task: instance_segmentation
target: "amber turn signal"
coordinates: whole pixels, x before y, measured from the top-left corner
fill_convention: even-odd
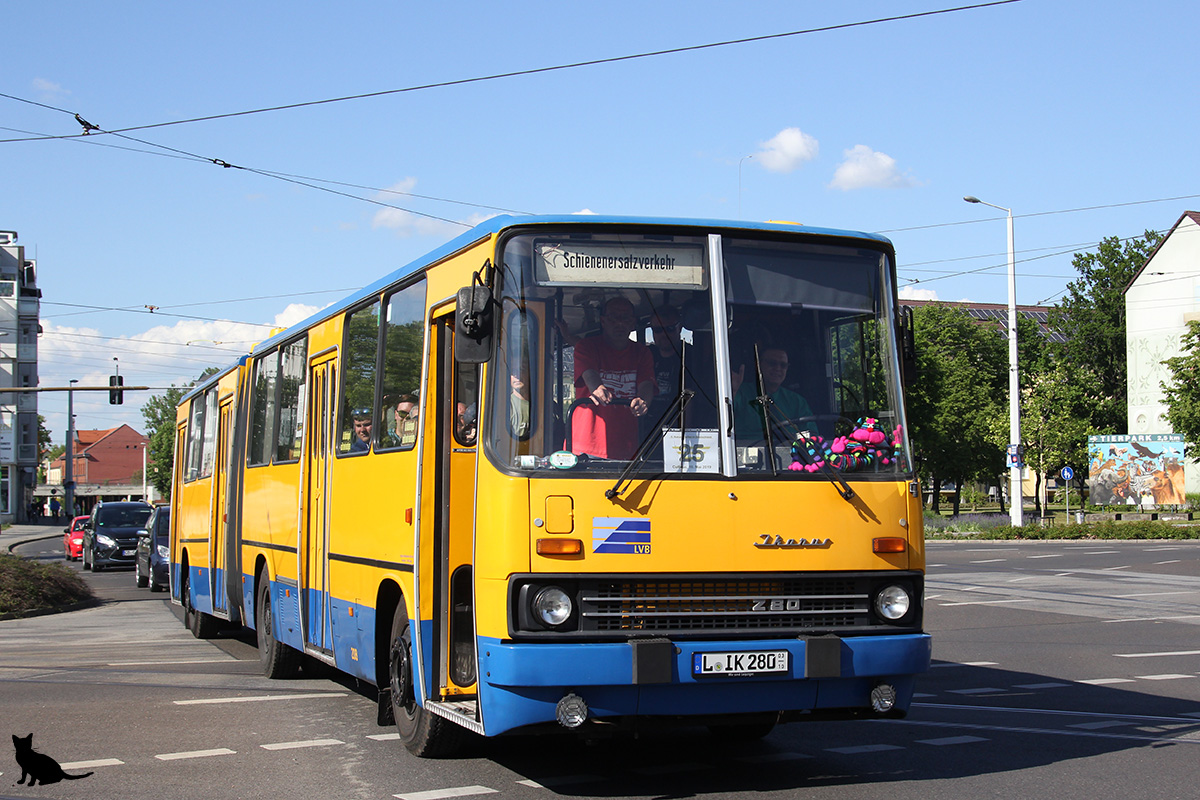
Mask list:
[[[906,551],[907,544],[906,539],[899,537],[883,537],[873,539],[873,553],[902,553]]]
[[[536,540],[536,552],[540,555],[577,555],[582,553],[582,540],[572,538],[552,539],[542,538]]]

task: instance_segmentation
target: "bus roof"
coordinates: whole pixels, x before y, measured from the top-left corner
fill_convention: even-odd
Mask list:
[[[627,225],[693,228],[707,231],[724,230],[738,230],[809,234],[872,241],[890,245],[890,239],[879,234],[848,230],[813,227],[787,222],[753,222],[711,219],[642,217],[581,214],[561,214],[557,215],[499,215],[486,220],[441,246],[375,281],[356,292],[257,344],[254,351],[264,350],[291,339],[302,331],[317,323],[336,315],[379,293],[388,286],[474,243],[509,228],[548,225],[558,226],[577,225]]]

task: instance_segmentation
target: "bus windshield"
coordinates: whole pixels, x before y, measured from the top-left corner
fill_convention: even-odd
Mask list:
[[[640,474],[795,480],[879,476],[891,479],[910,470],[898,377],[891,254],[885,243],[837,240],[732,237],[640,231],[587,233],[575,228],[559,233],[521,233],[502,242],[499,256],[497,356],[490,374],[485,440],[490,457],[502,468],[563,477],[626,471],[632,463]]]

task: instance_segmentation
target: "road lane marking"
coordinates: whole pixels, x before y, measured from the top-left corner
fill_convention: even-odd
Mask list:
[[[1164,565],[1176,563],[1181,563],[1180,560],[1168,560],[1166,561],[1155,562],[1156,565]]]
[[[112,667],[129,666],[149,666],[172,665],[200,664],[209,663],[242,663],[240,660],[232,658],[211,658],[207,659],[173,660],[139,661],[111,662],[106,665]]]
[[[1056,682],[1047,682],[1043,683],[1027,684],[1016,685],[1012,688],[1035,690],[1053,688],[1060,688],[1070,686],[1068,683]]]
[[[1010,599],[986,601],[967,601],[947,603],[940,603],[939,606],[944,607],[978,605],[1001,604],[1019,603],[1028,602],[1034,602],[1033,598],[1020,598],[1016,599]]]
[[[469,786],[392,795],[400,800],[442,800],[450,798],[495,793],[499,790],[481,786]]]
[[[291,749],[295,749],[313,747],[319,747],[345,744],[345,742],[335,739],[318,739],[314,740],[275,743],[259,745],[261,748],[273,751]]]
[[[1004,558],[996,558],[994,559],[973,560],[968,563],[976,564],[980,564],[1002,562],[1008,560]]]
[[[960,689],[952,690],[946,690],[950,693],[968,695],[991,693],[998,693],[1008,691],[1004,689],[993,687],[981,687],[979,688]]]
[[[1120,623],[1127,622],[1164,621],[1193,619],[1200,618],[1200,615],[1180,615],[1176,616],[1165,616],[1138,618],[1125,618],[1105,620],[1104,623]]]
[[[997,662],[985,661],[979,661],[975,662],[942,662],[931,664],[931,668],[959,667],[964,666],[976,667],[987,666],[994,666],[998,665]]]
[[[1113,571],[1120,570],[1129,569],[1129,565],[1122,565],[1124,566],[1119,566],[1104,568],[1100,571]]]
[[[63,763],[59,765],[65,770],[88,769],[98,767],[123,765],[126,763],[113,757],[108,759],[101,759],[85,761],[71,762]]]
[[[392,732],[392,733],[368,735],[366,738],[377,741],[390,741],[399,740],[400,736],[398,732]]]
[[[345,692],[314,692],[291,695],[271,695],[184,700],[172,701],[177,705],[193,705],[234,703],[304,699],[337,697],[344,697],[349,694]]]
[[[1196,590],[1180,590],[1182,591],[1158,592],[1137,593],[1118,595],[1113,595],[1114,598],[1122,599],[1127,598],[1150,596],[1163,596],[1183,594],[1195,594]]]
[[[917,743],[939,746],[957,745],[964,744],[991,741],[987,738],[965,735],[964,736],[944,737],[935,739],[917,740]]]
[[[849,755],[871,753],[893,750],[902,750],[906,748],[900,746],[883,744],[878,744],[874,745],[865,745],[848,747],[830,748],[826,748],[826,752],[830,752]]]
[[[1089,722],[1070,724],[1067,727],[1085,730],[1099,730],[1114,727],[1125,727],[1133,723],[1127,721],[1111,720]]]
[[[869,721],[879,724],[967,729],[971,730],[1089,738],[1110,739],[1156,743],[1177,743],[1200,744],[1200,739],[1187,736],[1154,736],[1112,732],[1038,728],[1019,726],[1007,726],[976,724],[961,722],[939,722],[907,719],[903,720],[874,719]]]
[[[1055,558],[1062,557],[1062,554],[1042,554],[1038,555],[1033,555],[1026,557],[1030,559],[1034,559]]]
[[[1170,651],[1137,653],[1122,653],[1112,654],[1116,657],[1129,658],[1159,657],[1166,656],[1181,656],[1200,655],[1200,650],[1187,650],[1183,651]]]
[[[1193,675],[1187,674],[1159,674],[1157,675],[1147,675],[1135,676],[1135,678],[1142,680],[1151,680],[1156,681],[1181,679],[1194,677]]]
[[[584,783],[590,783],[599,782],[603,780],[602,776],[580,774],[582,775],[574,775],[558,776],[550,778],[532,779],[527,779],[516,781],[517,784],[533,788],[554,788],[562,786]]]
[[[220,748],[216,749],[204,750],[162,754],[155,755],[155,758],[164,761],[200,758],[236,754],[235,751],[225,748]]]
[[[1078,683],[1090,685],[1103,685],[1135,682],[1135,680],[1123,678],[1099,678],[1097,679],[1088,679],[1077,681]]]

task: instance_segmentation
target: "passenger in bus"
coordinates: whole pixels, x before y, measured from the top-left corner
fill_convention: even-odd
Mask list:
[[[475,403],[467,404],[463,402],[456,402],[456,436],[461,443],[468,444],[473,444],[476,437],[478,411]]]
[[[391,402],[385,404],[392,409],[392,424],[387,436],[387,447],[401,447],[407,449],[415,445],[417,433],[418,414],[419,410],[416,396],[405,394]]]
[[[796,392],[783,386],[786,379],[789,365],[787,351],[781,348],[768,347],[759,351],[758,365],[761,370],[764,394],[770,398],[772,407],[770,415],[773,421],[794,420],[812,416],[811,408],[804,397]],[[764,436],[763,414],[762,407],[757,401],[756,379],[753,361],[744,367],[740,388],[735,391],[734,402],[735,431],[738,438],[760,438]]]
[[[352,453],[369,451],[370,447],[372,428],[372,411],[368,408],[357,408],[352,412],[353,428],[353,435],[349,450]]]
[[[531,425],[530,410],[530,401],[529,372],[527,367],[522,366],[517,373],[510,376],[509,417],[510,432],[516,439],[524,439],[528,437]]]
[[[572,421],[572,448],[575,452],[603,458],[629,459],[638,447],[638,418],[646,414],[656,393],[653,358],[649,348],[629,339],[637,324],[633,305],[628,299],[618,296],[607,301],[600,317],[601,333],[581,340],[575,347],[574,358],[576,398],[591,398],[593,406],[581,406],[575,412]],[[627,401],[616,406],[613,401]]]

